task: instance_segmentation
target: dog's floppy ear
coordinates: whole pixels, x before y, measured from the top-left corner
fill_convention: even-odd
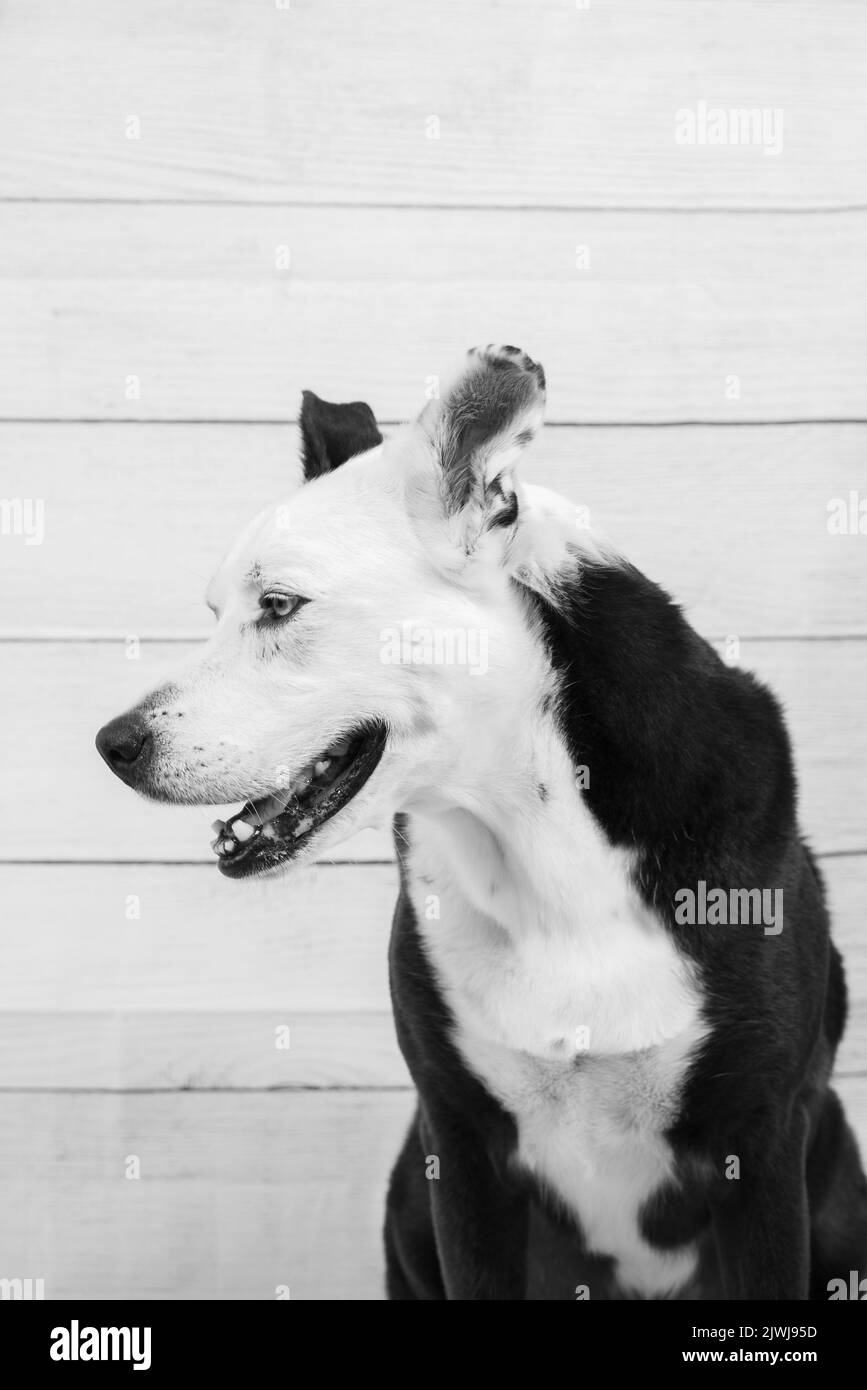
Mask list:
[[[351,457],[375,447],[383,440],[370,407],[362,401],[341,404],[324,401],[311,391],[302,391],[302,403],[300,421],[304,478],[310,480],[334,469]]]
[[[543,368],[518,347],[493,345],[469,351],[465,365],[438,400],[432,400],[420,415],[415,428],[420,432],[425,451],[432,454],[438,472],[440,500],[454,541],[470,556],[483,536],[496,528],[510,528],[518,519],[518,501],[513,475],[517,459],[542,426],[545,401],[545,378]]]

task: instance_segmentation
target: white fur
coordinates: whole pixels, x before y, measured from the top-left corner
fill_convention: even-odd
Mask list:
[[[324,851],[369,824],[387,828],[393,813],[430,788],[445,786],[464,749],[451,732],[459,725],[481,730],[480,741],[492,757],[497,752],[485,735],[503,706],[524,707],[516,693],[527,655],[538,651],[510,586],[510,575],[535,564],[536,583],[568,562],[572,550],[590,545],[588,533],[568,520],[568,504],[559,499],[560,521],[553,526],[549,493],[543,501],[528,488],[516,534],[494,528],[467,554],[465,531],[479,526],[443,514],[442,476],[425,427],[409,426],[379,446],[309,484],[246,524],[207,590],[218,623],[211,640],[186,663],[172,683],[142,702],[156,748],[149,793],[162,799],[214,806],[268,795],[328,746],[367,719],[384,720],[390,729],[386,753],[369,784],[305,844],[299,859]],[[411,620],[437,632],[463,629],[484,633],[487,667],[483,680],[463,666],[386,664],[383,637]],[[264,631],[257,623],[261,595],[276,586],[312,600],[288,623]],[[499,462],[511,460],[513,448],[508,437]],[[487,467],[496,467],[497,450],[487,452]]]
[[[537,713],[520,733],[505,727],[490,731],[491,744],[509,753],[480,785],[471,766],[466,788],[449,787],[446,799],[465,807],[421,806],[412,821],[410,869],[414,904],[428,955],[456,1021],[455,1042],[465,1062],[518,1121],[519,1159],[579,1219],[592,1251],[615,1257],[623,1286],[647,1294],[667,1293],[687,1281],[694,1268],[694,1251],[660,1254],[640,1239],[637,1218],[641,1206],[672,1174],[672,1159],[662,1131],[674,1121],[687,1065],[703,1034],[696,990],[663,927],[641,902],[633,884],[631,856],[609,846],[589,815],[556,729]],[[545,675],[537,662],[528,679],[543,681]],[[546,802],[537,795],[539,781],[548,789]]]
[[[266,795],[328,745],[368,718],[385,721],[390,732],[384,756],[364,789],[307,844],[308,856],[402,810],[411,815],[413,892],[426,947],[456,1022],[455,1040],[467,1064],[515,1116],[520,1136],[520,1158],[581,1222],[592,1250],[615,1257],[625,1285],[650,1293],[673,1289],[690,1274],[692,1251],[669,1256],[653,1252],[638,1235],[638,1209],[672,1171],[663,1131],[675,1116],[685,1070],[702,1033],[696,991],[662,926],[642,904],[632,882],[630,857],[608,845],[589,814],[552,714],[541,711],[555,684],[529,606],[512,579],[554,595],[559,573],[582,555],[601,556],[567,502],[540,489],[520,488],[517,525],[486,526],[483,489],[472,516],[445,514],[442,475],[430,440],[438,434],[429,408],[424,429],[413,427],[301,489],[282,507],[264,512],[245,528],[209,588],[218,623],[213,637],[168,686],[145,701],[155,747],[153,794],[168,799],[210,804]],[[459,665],[386,664],[382,634],[409,619],[436,629],[482,629],[487,653],[483,679]],[[488,478],[511,467],[521,427],[540,418],[540,401],[534,401],[483,454]],[[257,620],[261,596],[275,586],[311,599],[288,623],[265,629]]]

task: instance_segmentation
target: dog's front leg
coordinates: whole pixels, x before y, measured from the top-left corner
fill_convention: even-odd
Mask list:
[[[763,1147],[752,1142],[749,1155],[744,1155],[740,1175],[713,1209],[713,1225],[724,1295],[728,1300],[807,1300],[809,1285],[809,1218],[805,1171],[806,1120],[799,1116],[785,1135]]]
[[[526,1268],[529,1198],[519,1187],[503,1180],[487,1153],[462,1134],[456,1122],[423,1126],[426,1155],[438,1158],[437,1177],[430,1184],[434,1231],[447,1300],[522,1301],[526,1298]]]

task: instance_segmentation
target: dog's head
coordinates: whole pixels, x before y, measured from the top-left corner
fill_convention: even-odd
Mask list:
[[[517,710],[524,719],[540,685],[542,660],[516,577],[531,587],[538,564],[538,505],[526,509],[513,465],[541,426],[545,396],[543,370],[517,348],[473,349],[456,378],[412,423],[384,442],[365,404],[331,405],[305,392],[301,422],[305,482],[287,501],[258,515],[241,533],[209,586],[207,600],[216,617],[216,632],[174,679],[99,731],[97,747],[113,771],[136,790],[158,800],[191,804],[245,803],[241,811],[214,829],[221,871],[239,877],[306,857],[400,811],[471,796],[471,770],[486,759],[509,759],[505,710]]]

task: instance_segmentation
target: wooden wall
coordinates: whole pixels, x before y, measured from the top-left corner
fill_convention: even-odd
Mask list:
[[[0,746],[5,785],[0,815],[0,1275],[45,1277],[48,1297],[214,1297],[381,1298],[381,1192],[412,1103],[390,1020],[384,959],[396,878],[387,840],[368,834],[288,883],[230,885],[209,865],[207,811],[175,811],[139,803],[103,770],[92,735],[208,629],[203,585],[240,520],[297,479],[296,407],[302,386],[334,399],[366,397],[384,423],[404,419],[422,403],[426,380],[474,341],[517,341],[546,365],[551,423],[525,474],[581,501],[616,544],[682,600],[697,628],[716,641],[738,637],[742,663],[768,677],[788,709],[801,774],[803,823],[827,873],[854,1002],[838,1083],[867,1142],[867,826],[864,813],[867,535],[830,533],[828,502],[867,492],[866,148],[864,134],[867,10],[859,3],[549,0],[373,0],[151,0],[136,6],[89,0],[52,5],[5,0],[0,26],[0,495],[45,501],[44,543],[0,535]],[[783,149],[677,144],[676,111],[699,104],[783,111]],[[290,1050],[274,1046],[279,1027],[290,1027]]]

